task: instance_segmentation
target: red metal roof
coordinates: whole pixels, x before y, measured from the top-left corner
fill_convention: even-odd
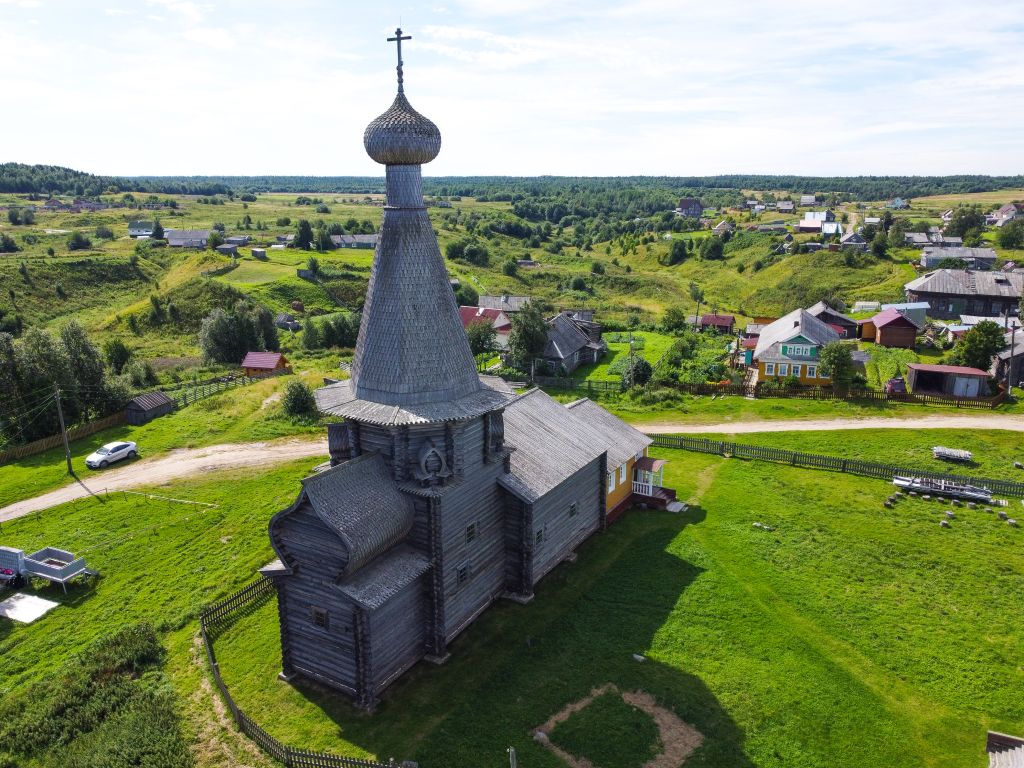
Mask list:
[[[758,339],[756,338],[744,339],[741,340],[741,346],[744,348],[748,348],[752,349],[756,347],[758,343]]]
[[[826,323],[827,325],[838,333],[840,337],[844,337],[846,334],[846,328],[842,326],[836,324],[830,323]]]
[[[497,309],[491,309],[472,306],[459,306],[460,318],[464,327],[468,327],[469,325],[482,319],[487,319],[492,321],[495,325],[496,330],[501,331],[511,329],[511,323],[504,315],[502,311]]]
[[[650,457],[641,457],[635,464],[636,468],[644,471],[653,472],[657,471],[667,463],[667,460],[657,459]]]
[[[729,315],[706,314],[702,316],[700,321],[701,325],[710,325],[730,327],[734,324],[735,320],[734,316]]]
[[[248,352],[242,362],[241,367],[247,368],[274,370],[279,364],[282,359],[283,355],[277,352]]]
[[[911,325],[916,328],[918,327],[916,323],[908,318],[897,310],[893,308],[888,308],[875,315],[871,320],[877,329],[897,321],[902,321]]]
[[[908,363],[906,368],[920,371],[929,372],[964,375],[989,378],[989,373],[976,368],[960,366],[913,363]]]

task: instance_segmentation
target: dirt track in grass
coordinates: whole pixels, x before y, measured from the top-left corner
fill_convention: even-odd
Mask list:
[[[151,459],[143,458],[133,462],[81,476],[78,481],[53,491],[0,508],[0,523],[58,505],[110,491],[128,490],[143,486],[159,486],[177,479],[228,469],[268,466],[303,458],[328,458],[327,444],[325,439],[309,440],[290,439],[282,441],[216,445],[197,449],[177,449]]]
[[[763,432],[855,430],[860,429],[971,429],[1024,431],[1024,418],[1019,415],[997,414],[980,414],[975,416],[957,415],[936,415],[911,418],[848,418],[801,420],[757,420],[700,424],[667,421],[638,425],[638,429],[651,434],[687,434],[700,433],[737,434]]]

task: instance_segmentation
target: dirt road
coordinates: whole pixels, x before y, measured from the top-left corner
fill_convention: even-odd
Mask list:
[[[219,470],[272,465],[303,458],[322,457],[325,461],[328,457],[327,440],[297,440],[219,445],[196,449],[177,449],[153,459],[144,458],[134,463],[82,476],[79,481],[53,491],[0,508],[0,522],[9,520],[107,490],[123,490],[143,486],[157,486],[173,480]]]
[[[81,480],[56,490],[0,508],[0,523],[106,490],[122,490],[145,486],[158,486],[176,479],[227,469],[268,466],[296,459],[328,456],[326,440],[296,440],[218,445],[196,449],[178,449],[154,459],[144,458],[134,463],[82,476]],[[774,431],[816,431],[870,429],[994,429],[1024,432],[1024,417],[1001,414],[971,416],[951,415],[914,418],[886,418],[748,421],[701,424],[662,422],[637,426],[643,431],[654,434],[686,434],[701,433],[734,434]]]
[[[972,416],[926,416],[914,418],[863,418],[800,420],[774,420],[744,421],[701,424],[666,422],[638,425],[638,429],[651,434],[687,434],[700,433],[737,434],[776,431],[816,431],[876,429],[992,429],[1024,432],[1024,417],[1004,414],[991,414]]]

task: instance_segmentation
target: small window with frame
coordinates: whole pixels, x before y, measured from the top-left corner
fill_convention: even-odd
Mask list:
[[[569,517],[575,517],[578,512],[578,503],[574,502],[570,504],[568,512]]]
[[[311,619],[314,626],[325,630],[329,630],[329,615],[328,610],[314,606],[311,609]]]
[[[535,542],[538,546],[543,542],[544,536],[544,529],[537,529],[535,536]]]
[[[457,585],[462,585],[469,581],[470,575],[470,569],[468,563],[457,567]]]
[[[477,536],[477,524],[478,523],[474,522],[467,525],[466,530],[465,538],[467,543],[473,542]]]

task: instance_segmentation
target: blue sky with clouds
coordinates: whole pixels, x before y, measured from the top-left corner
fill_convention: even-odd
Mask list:
[[[1002,0],[866,0],[857,3],[642,0],[618,3],[524,0],[349,3],[326,0],[0,0],[0,53],[4,66],[0,161],[53,163],[108,174],[283,174],[362,175],[382,172],[361,149],[365,124],[389,106],[394,90],[394,46],[384,40],[399,22],[414,39],[404,45],[407,93],[414,106],[438,124],[444,140],[441,155],[426,169],[429,175],[691,175],[721,173],[875,174],[1024,173],[1024,4]]]

